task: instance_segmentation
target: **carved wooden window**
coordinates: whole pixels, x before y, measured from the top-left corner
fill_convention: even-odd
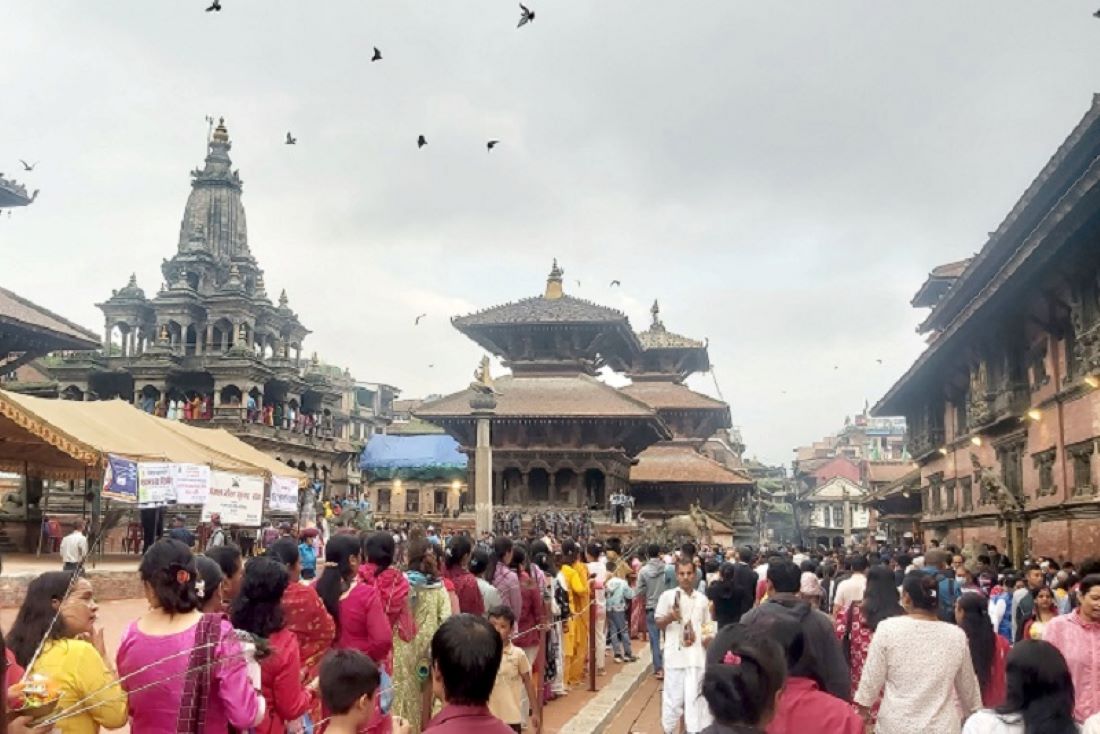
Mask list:
[[[969,396],[969,391],[958,395],[953,403],[955,424],[955,437],[965,435],[969,430],[968,410]]]
[[[998,448],[998,457],[1001,465],[1002,479],[1006,489],[1022,501],[1025,497],[1023,490],[1023,455],[1026,444],[1022,441],[1013,441]]]
[[[962,501],[962,511],[973,511],[973,493],[972,478],[968,476],[959,479],[958,483],[961,489]]]
[[[1052,496],[1057,490],[1054,484],[1054,465],[1056,457],[1056,449],[1053,448],[1033,455],[1034,466],[1038,471],[1038,481],[1037,497]]]
[[[950,479],[944,483],[945,507],[946,511],[954,511],[956,508],[956,479]]]
[[[932,505],[932,512],[937,513],[941,512],[943,508],[943,491],[942,474],[938,473],[930,477],[930,493]]]
[[[1094,451],[1094,441],[1091,440],[1066,447],[1067,454],[1072,462],[1073,472],[1073,496],[1078,497],[1095,495],[1096,489],[1092,477],[1092,458]]]
[[[842,528],[844,523],[843,520],[843,505],[834,505],[832,508],[832,520],[831,527],[838,528]]]
[[[974,483],[978,485],[979,491],[978,506],[984,506],[988,505],[993,501],[989,493],[988,488],[985,484],[981,482],[981,474],[975,474],[973,479]]]
[[[1046,358],[1048,351],[1048,340],[1044,338],[1030,348],[1027,357],[1030,375],[1030,385],[1033,392],[1039,390],[1050,382],[1050,378],[1046,368]]]
[[[410,488],[406,490],[406,513],[419,513],[420,507],[420,493],[418,489]]]
[[[381,513],[389,513],[391,510],[391,489],[384,489],[380,488],[378,491],[378,511]]]

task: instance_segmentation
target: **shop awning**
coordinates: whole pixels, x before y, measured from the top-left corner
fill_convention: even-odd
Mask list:
[[[0,390],[0,469],[50,478],[77,479],[100,472],[108,454],[140,461],[203,464],[218,470],[247,474],[295,477],[303,487],[307,479],[305,474],[275,460],[222,429],[199,428],[152,416],[121,400],[86,402],[38,398]]]

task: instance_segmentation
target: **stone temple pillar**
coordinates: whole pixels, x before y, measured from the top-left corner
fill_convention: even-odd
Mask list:
[[[478,393],[469,401],[477,418],[477,433],[475,453],[475,478],[474,493],[475,515],[475,532],[479,538],[483,532],[493,532],[493,506],[492,487],[493,481],[491,431],[491,418],[496,406],[496,398],[491,394]]]

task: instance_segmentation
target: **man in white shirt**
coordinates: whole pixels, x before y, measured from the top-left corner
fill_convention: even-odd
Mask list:
[[[851,576],[837,584],[833,608],[834,614],[853,603],[862,601],[867,583],[866,572],[868,565],[866,557],[860,554],[854,554],[847,560],[851,571]]]
[[[67,571],[76,570],[87,554],[88,550],[87,540],[84,534],[84,520],[76,520],[73,531],[60,542],[60,551],[63,563],[63,570]]]
[[[697,734],[713,722],[708,705],[701,695],[701,687],[706,663],[705,648],[712,634],[708,601],[705,595],[696,590],[696,570],[692,557],[681,557],[676,564],[676,577],[679,588],[666,590],[660,595],[655,612],[657,627],[664,631],[663,662],[665,676],[662,697],[662,724],[665,734],[674,734],[683,715],[686,734]]]

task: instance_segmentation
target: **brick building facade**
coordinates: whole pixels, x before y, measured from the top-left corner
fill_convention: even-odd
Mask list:
[[[920,470],[921,526],[925,539],[938,538],[961,545],[974,541],[997,545],[1019,561],[1027,554],[1079,559],[1100,549],[1100,461],[1096,458],[1100,429],[1100,279],[1100,97],[1096,95],[1091,108],[974,258],[935,269],[912,303],[932,310],[919,329],[930,336],[928,348],[875,407],[875,414],[905,414],[909,429],[909,450]]]

